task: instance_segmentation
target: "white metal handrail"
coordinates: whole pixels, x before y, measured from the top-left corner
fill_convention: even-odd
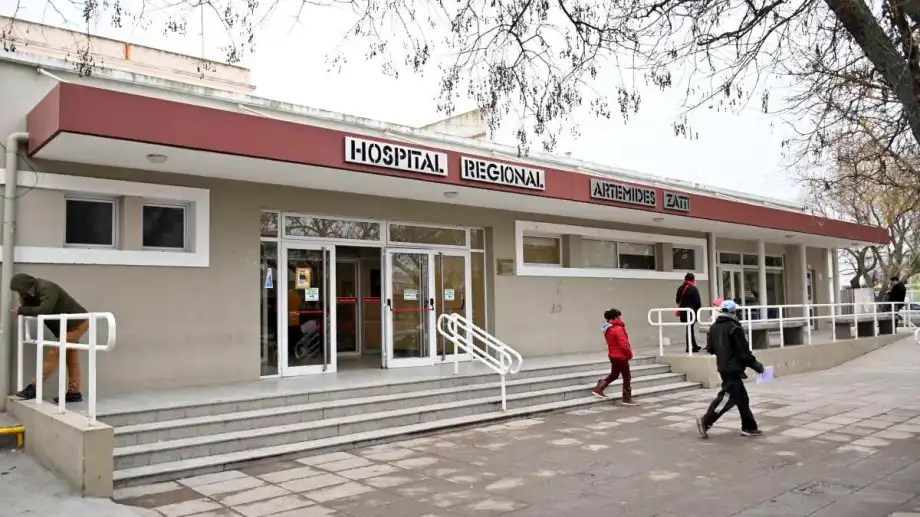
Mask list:
[[[66,408],[66,357],[68,349],[88,351],[87,405],[90,424],[96,423],[96,353],[111,351],[116,346],[116,323],[114,315],[108,312],[95,313],[38,315],[40,316],[19,316],[18,321],[17,372],[17,391],[23,390],[23,365],[24,345],[31,344],[36,345],[36,373],[35,377],[36,405],[43,404],[43,381],[44,347],[55,347],[59,349],[58,381],[58,405],[60,413],[64,413]],[[67,342],[67,323],[74,320],[88,321],[88,344]],[[57,322],[60,326],[57,340],[45,340],[46,322]],[[104,343],[98,343],[98,324],[100,320],[106,321],[107,335]],[[36,322],[37,336],[33,337],[29,323]]]
[[[691,334],[693,330],[692,326],[698,321],[696,312],[691,308],[654,308],[649,310],[647,317],[649,324],[658,328],[659,354],[664,356],[664,348],[663,337],[664,327],[675,326],[682,326],[686,327],[687,348],[688,354],[692,356],[693,352],[693,347],[689,344],[693,342]],[[687,322],[683,322],[679,321],[675,322],[663,321],[663,313],[666,311],[672,315],[677,313],[687,314]],[[657,315],[657,321],[652,320],[653,314]]]
[[[505,376],[518,373],[522,367],[523,359],[520,353],[457,313],[446,313],[439,316],[437,322],[437,330],[440,335],[454,344],[454,373],[459,374],[459,350],[467,353],[473,358],[481,362],[501,377],[501,399],[502,411],[507,411],[507,402]],[[477,342],[485,346],[479,346]]]
[[[911,320],[916,311],[911,311],[908,306],[897,311],[893,308],[898,302],[851,302],[828,304],[798,304],[738,306],[738,310],[741,314],[739,320],[745,328],[748,335],[749,346],[753,346],[754,323],[777,323],[780,331],[780,348],[785,347],[785,337],[781,331],[787,327],[787,323],[804,323],[807,344],[812,344],[812,323],[816,321],[831,320],[833,342],[837,342],[836,326],[837,322],[850,322],[854,325],[858,324],[861,318],[872,316],[875,336],[879,336],[879,322],[891,318],[892,328],[897,328],[897,319],[902,310],[906,315],[905,328],[912,328]],[[660,355],[664,355],[663,336],[663,326],[685,326],[689,335],[691,322],[661,322],[661,314],[676,310],[672,308],[656,308],[650,310],[648,318],[650,325],[658,327]],[[695,322],[713,322],[720,311],[719,307],[702,307],[696,314]],[[759,316],[768,314],[772,310],[776,310],[777,317],[754,317],[755,310]],[[801,311],[803,315],[797,316],[787,314],[790,309]],[[652,321],[652,315],[658,313],[658,321]],[[820,313],[826,309],[827,314]]]

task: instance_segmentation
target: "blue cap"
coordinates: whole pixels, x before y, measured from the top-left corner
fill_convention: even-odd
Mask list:
[[[720,307],[723,312],[732,312],[736,311],[738,307],[736,303],[732,300],[726,300],[722,302]]]

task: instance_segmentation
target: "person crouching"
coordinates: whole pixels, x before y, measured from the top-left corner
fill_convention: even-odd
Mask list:
[[[602,327],[608,350],[608,355],[611,365],[611,373],[605,378],[599,379],[596,386],[592,391],[593,395],[602,398],[607,398],[604,392],[608,385],[615,381],[622,374],[622,395],[621,404],[629,406],[635,406],[639,405],[632,400],[631,385],[631,376],[629,362],[633,355],[624,323],[622,319],[622,312],[616,309],[610,309],[604,313],[605,323]]]

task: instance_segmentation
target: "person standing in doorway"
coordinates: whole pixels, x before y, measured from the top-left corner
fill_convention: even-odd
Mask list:
[[[685,276],[683,284],[678,288],[675,300],[679,308],[692,310],[696,315],[702,306],[700,293],[695,282],[695,276],[692,272],[688,272]],[[694,353],[698,352],[702,349],[697,345],[695,330],[695,322],[689,326],[689,334],[685,351],[689,351],[691,347]],[[686,310],[682,310],[677,312],[681,322],[686,324],[690,320],[690,316]]]
[[[13,310],[14,315],[32,316],[66,314],[83,314],[87,312],[81,305],[62,288],[51,281],[20,273],[13,276],[9,288],[20,295],[20,306]],[[66,364],[68,383],[65,402],[82,402],[81,383],[81,373],[78,350],[68,349],[66,353]],[[66,332],[67,343],[78,343],[88,330],[89,322],[85,319],[73,319],[67,321]],[[48,378],[58,365],[60,350],[56,347],[50,347],[44,360],[42,374],[43,380]],[[35,378],[29,385],[16,395],[23,399],[32,399],[36,398]],[[59,321],[50,321],[45,324],[55,338],[59,338],[61,330]]]
[[[759,373],[764,373],[764,366],[759,363],[751,351],[743,329],[735,314],[738,306],[733,300],[725,300],[720,305],[721,311],[709,331],[706,351],[716,357],[717,368],[722,380],[722,388],[704,415],[696,420],[699,433],[705,439],[709,437],[708,432],[718,419],[733,407],[737,407],[741,418],[741,433],[745,436],[758,436],[762,434],[750,408],[750,401],[744,383],[746,369],[750,368]]]

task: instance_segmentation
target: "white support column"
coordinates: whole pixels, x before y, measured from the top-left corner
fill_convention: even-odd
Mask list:
[[[807,303],[808,299],[808,270],[807,247],[804,243],[798,246],[798,249],[800,257],[800,276],[801,296],[802,304]],[[803,311],[802,316],[806,315]]]
[[[718,258],[716,238],[713,233],[707,233],[707,240],[708,270],[709,281],[710,303],[719,297],[719,293],[718,284],[719,282],[717,265],[718,263]]]
[[[757,240],[758,264],[758,293],[759,295],[757,303],[763,306],[767,305],[767,287],[766,264],[765,244],[763,240]],[[762,311],[765,317],[767,311]]]
[[[840,284],[839,259],[838,251],[835,247],[829,250],[830,254],[830,269],[833,274],[832,278],[831,287],[832,290],[830,299],[835,303],[840,303],[840,291],[841,293]]]

